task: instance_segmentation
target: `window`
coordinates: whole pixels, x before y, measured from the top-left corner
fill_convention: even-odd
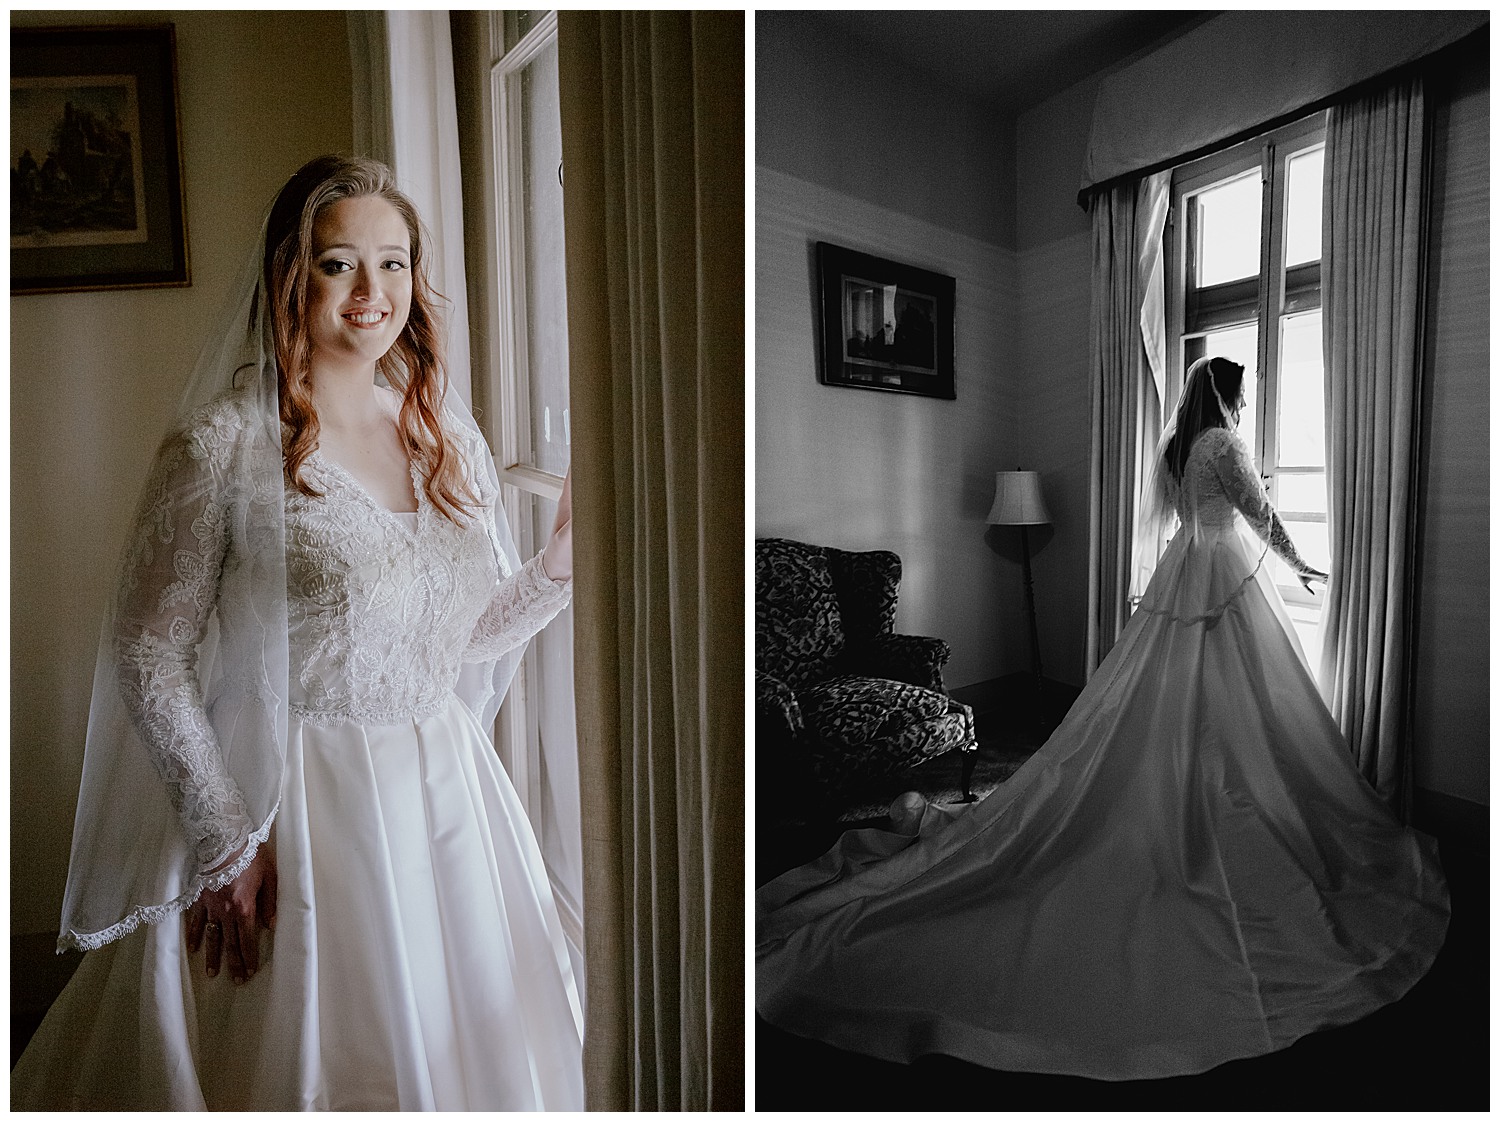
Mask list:
[[[496,459],[513,536],[523,559],[546,544],[569,459],[568,368],[556,15],[548,11],[492,11],[479,31],[487,71],[484,101],[488,197],[481,201],[490,242],[489,268],[495,296],[488,303],[489,370],[475,370],[475,395]],[[569,608],[532,641],[500,715],[495,741],[537,835],[564,924],[575,946],[582,947],[582,866],[577,753],[573,697],[572,618]]]
[[[1168,244],[1171,284],[1168,301],[1168,401],[1176,400],[1187,366],[1205,354],[1219,354],[1244,364],[1246,404],[1239,427],[1298,552],[1311,564],[1326,571],[1329,559],[1325,470],[1321,295],[1321,252],[1324,114],[1319,114],[1174,171]],[[1322,601],[1305,590],[1288,568],[1272,555],[1273,574],[1311,661],[1317,662],[1316,636]]]

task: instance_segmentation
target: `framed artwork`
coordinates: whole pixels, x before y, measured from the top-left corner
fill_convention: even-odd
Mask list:
[[[75,28],[11,28],[11,293],[20,294],[153,287],[181,287],[190,284],[179,138],[174,29],[170,25]]]
[[[910,393],[948,399],[955,399],[954,364],[954,278],[819,241],[816,246],[820,294],[822,348],[820,380],[825,384]]]

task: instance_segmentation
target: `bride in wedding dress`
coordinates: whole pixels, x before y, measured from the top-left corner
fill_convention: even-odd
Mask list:
[[[757,894],[757,1009],[778,1029],[900,1063],[936,1052],[997,1069],[1121,1080],[1185,1075],[1285,1047],[1311,1031],[1352,1021],[1403,995],[1431,965],[1446,935],[1448,894],[1431,839],[1404,827],[1361,776],[1316,687],[1268,568],[1272,550],[1307,584],[1325,578],[1297,555],[1235,431],[1244,369],[1220,357],[1194,363],[1175,416],[1158,449],[1152,494],[1181,521],[1124,633],[1048,742],[988,798],[960,814],[926,806],[905,832],[852,831],[824,857],[766,884]]]
[[[569,602],[572,558],[568,484],[546,549],[523,566],[509,543],[493,462],[468,410],[446,393],[441,326],[416,211],[381,163],[327,156],[308,163],[280,191],[224,331],[205,352],[149,480],[99,653],[60,944],[89,952],[12,1072],[15,1109],[583,1109],[580,997],[540,848],[486,733],[525,642]]]

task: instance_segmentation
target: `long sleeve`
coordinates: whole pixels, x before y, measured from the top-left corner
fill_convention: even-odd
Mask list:
[[[1312,572],[1314,568],[1301,558],[1267,495],[1263,484],[1242,442],[1227,432],[1213,461],[1216,473],[1228,496],[1253,530],[1296,573]]]
[[[198,651],[213,613],[228,539],[227,505],[214,466],[213,431],[170,438],[159,454],[124,569],[114,633],[116,668],[124,705],[166,787],[190,847],[204,871],[218,866],[246,842],[254,828],[237,785],[225,769],[222,753],[204,708],[198,673]]]
[[[480,661],[497,657],[526,642],[549,622],[571,601],[571,581],[561,582],[552,580],[543,569],[542,556],[538,554],[525,563],[518,572],[502,580],[474,629],[464,657],[466,661]]]

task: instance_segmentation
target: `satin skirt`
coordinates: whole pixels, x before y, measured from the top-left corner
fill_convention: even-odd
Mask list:
[[[1312,680],[1288,616],[1266,568],[1263,544],[1242,530],[1170,545],[1138,611],[1054,735],[1000,789],[962,814],[926,807],[912,837],[878,830],[851,831],[825,857],[769,883],[757,893],[756,1006],[765,1020],[788,1032],[894,1062],[938,1052],[992,1068],[1118,1080],[1185,1075],[1285,1047],[1312,1030],[1353,1021],[1405,993],[1433,962],[1446,932],[1449,899],[1432,840],[1403,827],[1363,779]]]
[[[581,1009],[565,941],[538,847],[518,797],[472,714],[455,699],[443,713],[390,726],[302,726],[291,731],[282,803],[273,834],[278,872],[278,924],[262,941],[263,967],[244,986],[205,976],[202,952],[186,955],[180,919],[149,926],[87,955],[14,1070],[14,1108],[430,1110],[582,1109]]]

